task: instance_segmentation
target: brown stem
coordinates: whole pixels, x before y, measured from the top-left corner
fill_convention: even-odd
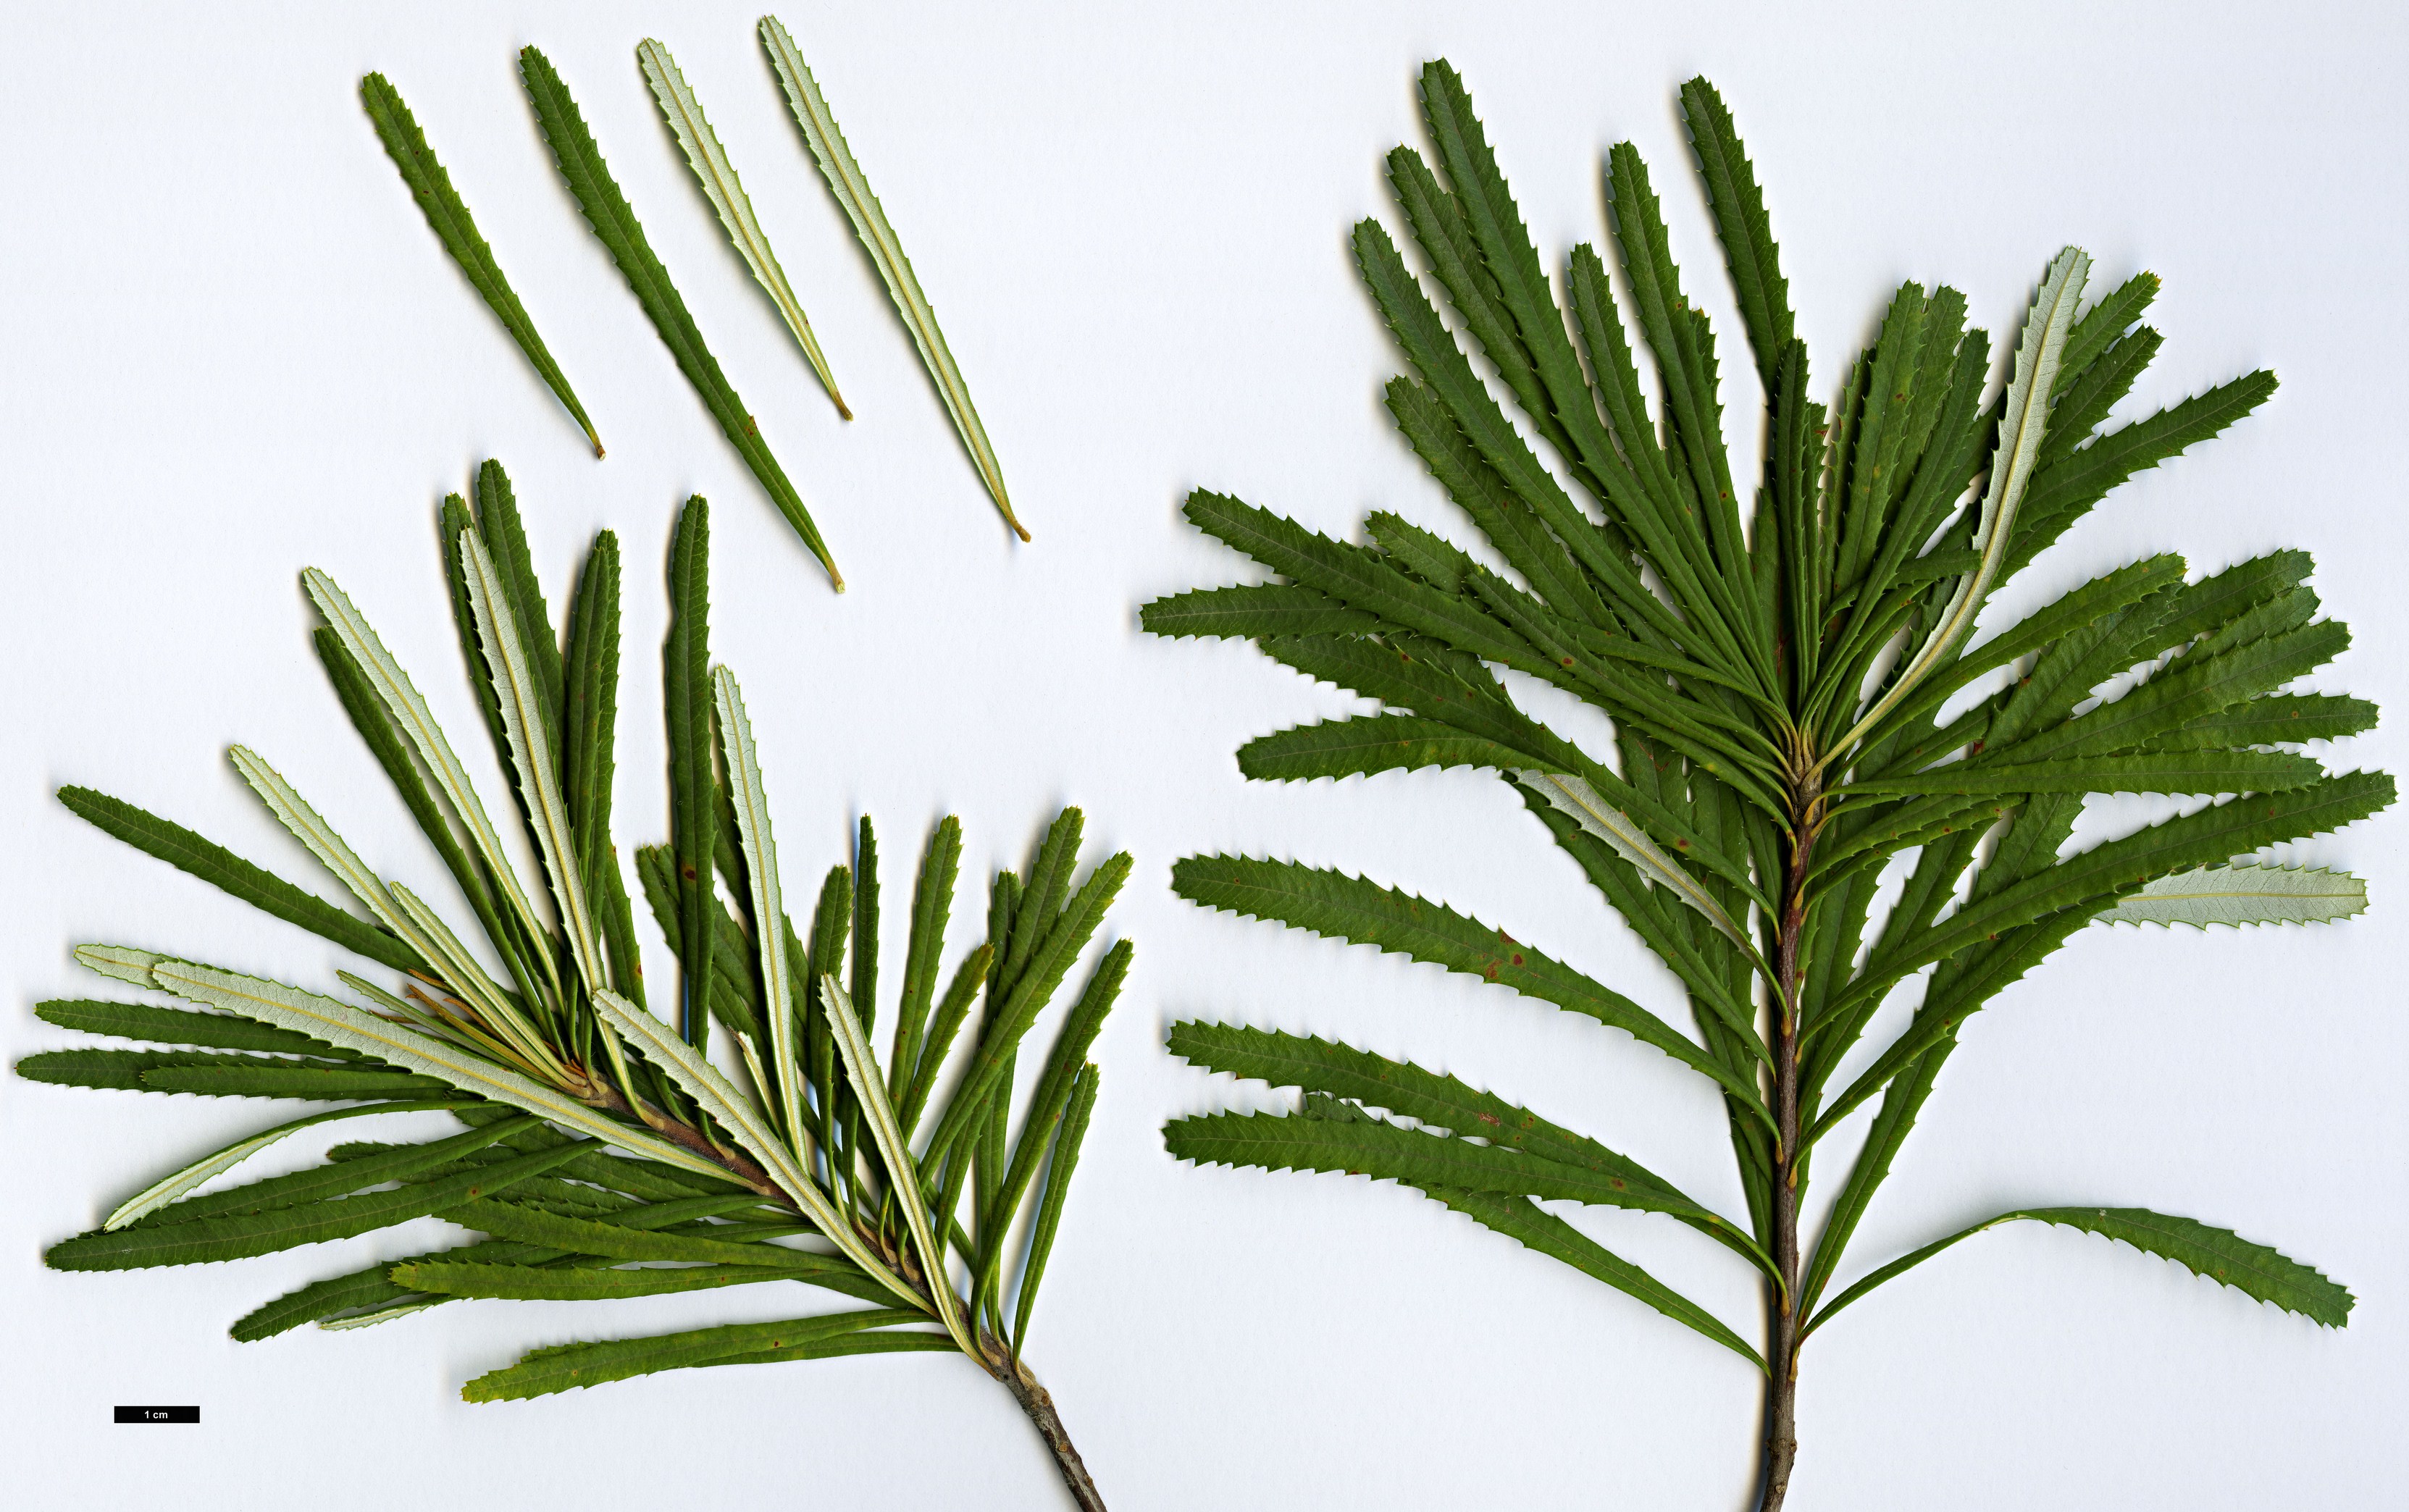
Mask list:
[[[1065,1484],[1081,1512],[1105,1512],[1104,1505],[1047,1391],[993,1334],[980,1333],[978,1363],[1002,1383],[1031,1419],[1054,1458]],[[589,1081],[585,1101],[598,1107],[638,1117],[661,1136],[717,1164],[749,1187],[801,1212],[797,1197],[782,1190],[757,1163],[740,1151],[714,1145],[700,1130],[671,1119],[640,1103],[633,1106],[618,1089],[598,1076]],[[872,1226],[860,1226],[861,1236],[896,1266],[898,1274],[915,1290],[933,1302],[930,1280],[912,1261],[909,1252],[890,1244]]]
[[[989,1369],[1021,1406],[1052,1453],[1065,1484],[1081,1512],[1105,1512],[1104,1504],[1066,1431],[1048,1391],[1017,1361],[999,1357],[987,1361]],[[988,1340],[989,1348],[1000,1357],[1001,1349]]]
[[[1821,785],[1811,770],[1794,791],[1794,841],[1788,857],[1777,935],[1771,1052],[1773,1111],[1779,1141],[1770,1206],[1771,1256],[1782,1280],[1768,1283],[1767,1383],[1759,1512],[1778,1512],[1783,1504],[1796,1453],[1795,1408],[1800,1318],[1796,1304],[1800,1278],[1796,1180],[1803,1151],[1799,1148],[1799,957],[1806,914],[1805,883],[1821,810]]]

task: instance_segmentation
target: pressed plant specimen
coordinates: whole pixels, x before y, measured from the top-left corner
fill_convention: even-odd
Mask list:
[[[341,705],[448,871],[484,941],[478,953],[413,889],[375,873],[284,778],[249,749],[231,752],[243,780],[366,912],[365,919],[121,799],[69,786],[62,800],[108,833],[364,958],[370,971],[337,972],[348,998],[264,980],[156,949],[94,943],[75,954],[98,973],[199,1006],[79,1000],[37,1006],[53,1025],[180,1049],[78,1049],[26,1058],[21,1075],[65,1085],[344,1103],[255,1133],[178,1169],[45,1257],[60,1270],[108,1270],[237,1260],[438,1215],[489,1238],[323,1280],[267,1303],[233,1325],[237,1339],[376,1323],[460,1299],[603,1300],[775,1281],[801,1282],[871,1305],[808,1317],[539,1349],[465,1386],[470,1402],[529,1397],[669,1369],[914,1350],[961,1351],[1004,1387],[1039,1429],[1080,1506],[1103,1505],[1048,1395],[1020,1356],[1100,1081],[1087,1055],[1125,979],[1132,947],[1114,943],[1060,1021],[1015,1136],[1008,1123],[1018,1051],[1093,940],[1131,865],[1117,855],[1077,879],[1083,816],[1068,808],[1049,827],[1029,875],[997,874],[983,943],[944,969],[962,837],[952,817],[935,826],[916,872],[887,1059],[870,1042],[879,994],[881,910],[875,832],[863,817],[854,856],[829,871],[801,929],[786,913],[762,770],[739,683],[708,660],[707,506],[696,497],[681,512],[669,564],[673,613],[663,661],[672,820],[668,842],[634,853],[642,888],[681,966],[673,1025],[648,1008],[630,900],[610,834],[619,658],[619,552],[606,531],[584,563],[562,644],[554,635],[505,475],[488,462],[473,511],[455,495],[442,508],[441,532],[461,648],[543,884],[524,886],[489,814],[415,685],[343,589],[314,569],[303,582],[325,623],[314,641]],[[467,1130],[424,1143],[337,1145],[319,1165],[217,1191],[196,1188],[288,1134],[329,1119],[450,1109]]]
[[[2325,1325],[2343,1326],[2353,1299],[2316,1271],[2219,1228],[2136,1208],[2057,1207],[2003,1213],[1835,1288],[1852,1237],[1972,1015],[2089,922],[2311,922],[2358,912],[2364,891],[2352,877],[2228,862],[2371,815],[2395,797],[2385,773],[2332,773],[2291,747],[2363,731],[2375,711],[2359,699],[2281,691],[2348,645],[2344,626],[2320,618],[2305,554],[2282,551],[2194,579],[2174,554],[2153,555],[2079,584],[2016,623],[1976,625],[1988,598],[2127,478],[2222,431],[2274,391],[2272,374],[2253,372],[2131,425],[2107,423],[2161,342],[2140,320],[2157,285],[2144,273],[2084,307],[2087,258],[2071,248],[2051,262],[2019,335],[1998,358],[1956,290],[1903,284],[1829,409],[1816,400],[1753,173],[1721,99],[1702,78],[1680,95],[1765,399],[1765,471],[1748,512],[1725,450],[1712,332],[1683,294],[1644,164],[1627,142],[1610,151],[1606,175],[1627,297],[1660,385],[1652,416],[1604,257],[1586,245],[1570,252],[1560,307],[1455,71],[1441,61],[1421,76],[1423,111],[1445,177],[1407,147],[1390,155],[1389,179],[1420,252],[1493,385],[1377,221],[1354,229],[1361,275],[1412,369],[1386,389],[1393,421],[1479,537],[1477,553],[1384,511],[1355,545],[1209,491],[1190,496],[1187,517],[1269,569],[1274,582],[1183,593],[1146,607],[1155,633],[1249,639],[1276,661],[1386,706],[1254,739],[1237,753],[1246,776],[1277,781],[1459,765],[1493,770],[1685,989],[1694,1033],[1486,922],[1360,877],[1284,860],[1192,856],[1174,869],[1184,898],[1471,973],[1622,1030],[1709,1079],[1722,1096],[1748,1213],[1718,1214],[1622,1153],[1457,1079],[1319,1038],[1194,1021],[1172,1027],[1171,1050],[1204,1067],[1303,1089],[1294,1114],[1180,1117],[1165,1129],[1170,1150],[1199,1161],[1391,1177],[1642,1301],[1750,1361],[1767,1378],[1759,1505],[1782,1506],[1796,1452],[1794,1408],[1804,1340],[1881,1283],[1988,1226],[2027,1217],[2119,1239]],[[1661,1213],[1707,1235],[1762,1275],[1764,1346],[1539,1205],[1563,1199]],[[2189,813],[2068,853],[2087,794],[2210,795]],[[1507,674],[1564,690],[1611,719],[1614,750],[1585,751],[1518,706]],[[1800,1230],[1817,1145],[1869,1102],[1872,1123],[1820,1232]],[[1879,1007],[1912,977],[1922,986],[1909,1027],[1852,1060]]]

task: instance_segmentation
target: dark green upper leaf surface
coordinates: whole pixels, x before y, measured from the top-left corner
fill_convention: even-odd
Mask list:
[[[429,968],[400,939],[250,863],[192,831],[116,799],[87,788],[69,785],[58,790],[63,804],[101,829],[270,914],[398,971],[426,971]]]
[[[471,216],[397,90],[380,73],[370,72],[361,79],[361,99],[379,137],[430,225],[459,268],[500,320],[542,379],[584,431],[599,458],[604,452],[594,426],[503,274]]]
[[[530,45],[520,51],[522,77],[541,127],[568,186],[680,367],[765,491],[842,590],[843,580],[799,495],[759,436],[757,427],[720,368],[664,267],[654,253],[632,209],[610,172],[573,99],[544,54]]]

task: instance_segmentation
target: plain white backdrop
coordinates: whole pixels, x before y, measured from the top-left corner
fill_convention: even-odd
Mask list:
[[[1208,1078],[1163,1051],[1164,1027],[1184,1015],[1330,1034],[1443,1067],[1625,1149],[1727,1212],[1741,1209],[1715,1102],[1663,1058],[1598,1026],[1458,976],[1179,903],[1167,890],[1180,855],[1215,850],[1291,856],[1443,898],[1679,1016],[1672,979],[1646,957],[1506,792],[1464,770],[1293,786],[1247,785],[1231,750],[1249,736],[1356,703],[1237,646],[1140,635],[1136,607],[1248,572],[1176,509],[1204,483],[1351,536],[1363,512],[1390,508],[1463,532],[1378,407],[1399,360],[1344,250],[1348,227],[1378,214],[1382,153],[1419,140],[1415,71],[1444,54],[1463,70],[1545,260],[1604,235],[1600,165],[1612,142],[1635,140],[1652,167],[1688,287],[1724,338],[1726,411],[1740,450],[1754,449],[1757,396],[1673,95],[1700,71],[1720,85],[1764,183],[1820,384],[1868,335],[1904,278],[1965,290],[1979,324],[2011,330],[2046,258],[2070,240],[2098,258],[2099,287],[2155,268],[2166,281],[2151,319],[2168,341],[2127,414],[2271,365],[2283,388],[2226,437],[2113,495],[2007,596],[2028,606],[2089,574],[2163,548],[2203,569],[2285,544],[2314,551],[2328,611],[2356,626],[2357,644],[2316,684],[2376,698],[2397,721],[2408,696],[2401,359],[2408,36],[2380,5],[793,6],[783,11],[911,252],[1036,537],[1010,542],[782,103],[743,6],[15,7],[0,97],[0,502],[10,590],[0,598],[0,1045],[10,1058],[69,1038],[30,1006],[56,996],[109,996],[71,944],[94,939],[175,949],[308,985],[331,983],[331,949],[81,825],[54,802],[63,783],[98,785],[330,890],[244,791],[223,757],[252,744],[313,796],[354,844],[393,874],[440,884],[435,862],[344,724],[309,648],[297,572],[331,571],[351,589],[490,780],[441,592],[432,511],[484,456],[508,463],[555,611],[595,530],[619,533],[627,625],[618,797],[623,845],[666,833],[656,683],[661,559],[674,504],[690,491],[714,503],[714,652],[745,677],[794,886],[842,856],[855,816],[877,820],[896,874],[942,812],[969,834],[959,948],[994,866],[1021,864],[1042,824],[1065,800],[1089,813],[1091,859],[1130,850],[1136,871],[1107,932],[1137,942],[1136,970],[1099,1047],[1103,1090],[1030,1354],[1116,1509],[1501,1505],[1735,1509],[1745,1505],[1760,1396],[1743,1365],[1623,1297],[1392,1186],[1191,1167],[1163,1153],[1165,1117],[1221,1106],[1269,1105],[1262,1088]],[[2374,911],[2312,931],[2090,931],[1970,1026],[1843,1277],[1999,1208],[2071,1201],[2192,1214],[2307,1260],[2355,1290],[2352,1326],[2337,1334],[2095,1238],[2019,1224],[1965,1245],[1856,1307],[1808,1349],[1798,1511],[1937,1506],[2373,1506],[2395,1478],[2378,1461],[2409,1402],[2400,936],[2409,886],[2398,814],[2286,854],[2370,880]],[[469,1303],[343,1334],[308,1331],[238,1346],[225,1326],[261,1302],[318,1277],[450,1242],[435,1222],[280,1256],[172,1272],[54,1274],[41,1246],[92,1225],[124,1195],[268,1119],[261,1105],[0,1082],[0,1435],[21,1507],[403,1507],[469,1497],[516,1505],[1067,1505],[1040,1445],[1003,1395],[959,1361],[924,1356],[695,1371],[508,1405],[464,1405],[460,1382],[527,1347],[774,1316],[818,1303],[743,1291],[595,1305]],[[723,440],[587,229],[531,123],[516,49],[542,46],[572,91],[731,381],[814,511],[851,590],[841,598]],[[595,459],[436,242],[381,151],[354,94],[380,68],[402,90],[611,449]],[[632,58],[658,36],[713,116],[859,418],[841,423],[749,279],[658,120]],[[1731,1257],[1673,1225],[1586,1212],[1578,1222],[1754,1333],[1759,1302]],[[197,1428],[111,1426],[112,1403],[193,1402]],[[2334,752],[2337,767],[2402,763],[2397,722]]]

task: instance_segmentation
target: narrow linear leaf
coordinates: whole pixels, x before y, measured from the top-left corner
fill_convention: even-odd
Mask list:
[[[786,29],[775,17],[763,17],[758,29],[792,110],[825,180],[862,241],[896,305],[947,410],[986,486],[1008,524],[1024,542],[1031,537],[1013,511],[996,456],[931,308],[875,194],[872,191],[815,79]]]
[[[522,78],[540,125],[569,189],[688,381],[770,497],[828,572],[835,588],[842,593],[844,582],[801,499],[761,439],[757,425],[724,375],[607,166],[572,97],[546,57],[531,45],[520,53]]]
[[[477,1193],[505,1190],[512,1182],[559,1164],[575,1153],[571,1146],[527,1155],[492,1167],[479,1167],[434,1180],[355,1197],[278,1207],[257,1214],[207,1217],[160,1226],[138,1224],[110,1231],[84,1234],[51,1246],[44,1258],[52,1268],[68,1271],[108,1270],[213,1262],[267,1254],[305,1245],[350,1237],[438,1212]]]
[[[965,1354],[979,1356],[944,1269],[945,1248],[938,1241],[915,1174],[916,1166],[897,1121],[873,1052],[848,997],[832,973],[822,972],[820,983],[828,1018],[847,1079],[868,1118],[872,1136],[890,1175],[890,1189],[902,1210],[936,1303],[939,1319]]]
[[[2204,929],[2213,925],[2242,926],[2258,924],[2334,922],[2366,911],[2366,883],[2351,874],[2321,870],[2238,865],[2181,872],[2156,879],[2098,916],[2099,922],[2191,926]]]
[[[92,967],[139,965],[151,985],[192,1001],[315,1037],[528,1113],[652,1159],[708,1175],[723,1174],[719,1168],[658,1137],[616,1122],[558,1090],[344,1002],[274,982],[124,947],[83,946],[77,958]]]
[[[362,101],[382,144],[434,232],[467,279],[500,320],[540,376],[585,433],[599,459],[605,452],[594,426],[503,274],[471,216],[397,90],[380,72],[364,75],[360,88]]]
[[[819,1318],[766,1323],[728,1325],[648,1338],[557,1346],[531,1351],[515,1365],[476,1377],[462,1388],[462,1398],[471,1403],[524,1399],[665,1370],[710,1363],[726,1356],[776,1350],[825,1340],[843,1333],[920,1321],[920,1315],[894,1310],[865,1310]]]
[[[191,830],[93,789],[69,785],[57,790],[62,805],[104,831],[275,916],[400,972],[427,969],[416,952],[394,934],[352,914],[238,857]]]
[[[852,419],[807,319],[760,225],[735,168],[672,56],[661,42],[649,38],[639,43],[637,54],[641,68],[692,170],[735,247],[791,331],[843,418]]]
[[[2028,1219],[2072,1228],[2116,1240],[2173,1261],[2199,1274],[2328,1327],[2344,1328],[2355,1301],[2350,1292],[2320,1273],[2272,1249],[2192,1219],[2142,1209],[2061,1207],[2011,1211],[1991,1217],[1882,1267],[1832,1300],[1805,1328],[1810,1333],[1844,1307],[1888,1280],[1966,1238],[2010,1221]]]
[[[2008,556],[2016,519],[2047,429],[2049,400],[2089,266],[2088,254],[2070,246],[2053,260],[2031,309],[2019,345],[1974,541],[1983,565],[1962,580],[1919,649],[1878,700],[1831,749],[1845,751],[1905,698],[1963,642]]]

